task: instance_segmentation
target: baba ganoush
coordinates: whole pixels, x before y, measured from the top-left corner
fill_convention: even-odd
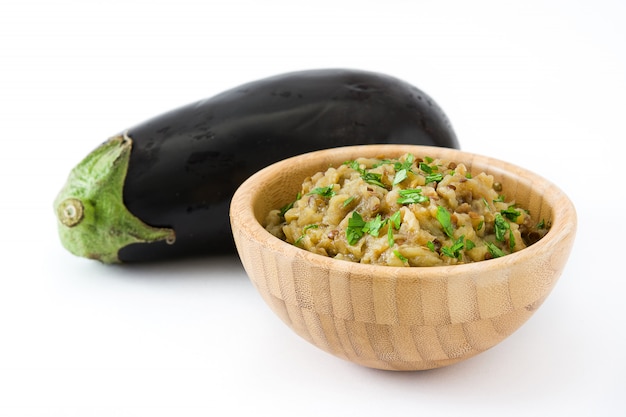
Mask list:
[[[360,158],[316,174],[304,180],[301,191],[291,203],[271,211],[265,221],[265,227],[272,234],[292,244],[314,253],[352,262],[393,266],[432,266],[462,264],[504,256],[523,249],[543,237],[549,228],[548,222],[534,220],[527,210],[506,199],[506,192],[493,176],[483,172],[471,174],[463,163],[406,154],[397,159]]]

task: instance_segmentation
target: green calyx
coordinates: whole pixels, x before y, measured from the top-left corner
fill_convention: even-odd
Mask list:
[[[134,243],[150,243],[164,240],[171,244],[175,239],[174,230],[166,228],[156,228],[146,224],[132,214],[126,207],[123,200],[123,189],[128,167],[132,144],[132,140],[127,135],[119,135],[108,140],[92,152],[72,170],[66,183],[55,200],[54,205],[58,221],[58,228],[61,241],[64,247],[74,255],[98,260],[104,263],[119,263],[118,253],[121,248]]]

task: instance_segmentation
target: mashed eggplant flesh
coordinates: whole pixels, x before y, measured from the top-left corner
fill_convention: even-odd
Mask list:
[[[314,253],[348,261],[391,266],[433,266],[469,263],[503,256],[523,249],[546,234],[549,226],[543,221],[535,222],[528,211],[516,206],[515,201],[507,201],[502,186],[486,173],[470,174],[464,164],[426,157],[418,158],[410,153],[396,159],[360,158],[315,174],[305,180],[295,200],[284,207],[270,211],[265,221],[265,227],[272,234],[292,244]]]

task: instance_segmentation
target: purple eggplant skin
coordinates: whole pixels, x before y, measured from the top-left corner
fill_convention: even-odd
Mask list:
[[[212,254],[235,253],[229,220],[229,203],[238,186],[252,174],[277,161],[303,153],[334,147],[367,144],[412,144],[459,148],[459,142],[448,119],[439,105],[424,92],[409,83],[385,74],[349,69],[315,69],[288,73],[251,82],[166,113],[128,129],[126,133],[133,141],[129,164],[123,192],[124,202],[128,210],[148,225],[175,229],[176,237],[174,245],[164,242],[132,244],[121,249],[118,255],[122,262],[149,261]]]

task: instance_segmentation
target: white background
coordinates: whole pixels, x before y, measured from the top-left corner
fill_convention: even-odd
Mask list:
[[[4,0],[0,6],[0,213],[2,224],[0,263],[0,416],[197,416],[220,415],[341,416],[419,415],[424,416],[626,416],[626,297],[623,151],[626,102],[626,5],[622,0],[566,1],[318,1]],[[384,72],[406,80],[428,92],[449,115],[464,150],[485,154],[526,167],[552,180],[572,198],[579,214],[579,232],[570,260],[553,293],[527,324],[500,345],[466,362],[434,371],[399,373],[371,370],[330,356],[296,336],[262,302],[235,257],[114,268],[72,256],[58,242],[52,202],[72,167],[108,136],[162,112],[251,80],[288,71],[324,67],[350,67]]]

